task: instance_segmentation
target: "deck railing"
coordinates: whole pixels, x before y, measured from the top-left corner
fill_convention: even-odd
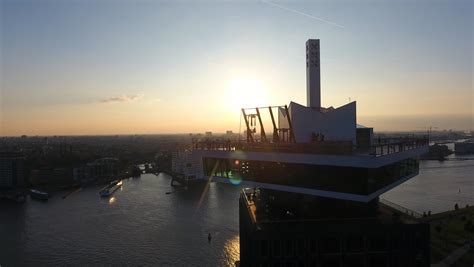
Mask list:
[[[404,207],[398,204],[392,202],[385,199],[380,198],[379,201],[379,202],[384,204],[407,215],[411,216],[415,218],[421,218],[422,216],[423,215],[415,211]]]
[[[413,136],[407,136],[409,137],[385,138],[376,138],[372,144],[370,154],[376,156],[382,156],[414,149],[422,147],[428,147],[429,143],[428,137],[424,136],[415,137]]]
[[[214,139],[198,140],[193,140],[192,145],[192,149],[197,150],[230,151],[265,152],[295,153],[314,154],[332,154],[340,155],[363,154],[374,156],[382,156],[418,148],[428,146],[429,142],[427,137],[400,137],[396,138],[376,138],[373,142],[371,146],[364,148],[355,146],[349,141],[322,141],[306,143],[288,143],[258,142],[252,142],[233,140]]]

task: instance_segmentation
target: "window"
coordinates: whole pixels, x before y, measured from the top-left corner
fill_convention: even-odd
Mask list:
[[[261,240],[260,243],[260,253],[261,251],[260,255],[263,257],[267,257],[268,255],[268,241],[266,240]]]
[[[293,245],[292,240],[286,240],[285,242],[285,246],[286,256],[292,256],[293,254]]]
[[[279,240],[274,240],[273,243],[273,256],[278,257],[282,256],[281,255],[281,241]]]
[[[373,255],[369,257],[369,266],[380,267],[388,266],[387,265],[387,256],[385,255]]]
[[[364,240],[362,236],[348,236],[345,241],[345,248],[347,252],[359,252],[364,250]]]
[[[370,251],[386,251],[388,248],[388,244],[386,236],[373,236],[368,238],[369,248]]]
[[[343,266],[352,267],[363,267],[365,266],[364,257],[363,255],[352,255],[344,257],[343,262]]]
[[[304,255],[305,249],[305,243],[303,239],[298,239],[297,242],[296,247],[297,245],[297,255],[300,256]]]
[[[326,253],[336,253],[340,252],[340,242],[339,238],[323,238],[322,243],[321,252]]]
[[[314,253],[315,255],[317,251],[316,248],[316,240],[314,239],[310,239],[309,243],[310,253],[314,255]]]

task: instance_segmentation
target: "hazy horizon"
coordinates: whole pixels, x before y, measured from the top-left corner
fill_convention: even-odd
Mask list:
[[[372,127],[377,131],[419,131],[430,128],[460,130],[474,130],[473,53],[473,1],[448,1],[318,1],[314,2],[286,1],[145,1],[141,2],[75,1],[0,1],[1,23],[1,47],[0,136],[35,135],[71,135],[140,134],[239,131],[240,107],[284,105],[292,101],[306,105],[305,41],[314,37],[321,40],[321,85],[322,105],[337,107],[357,100],[357,123]]]
[[[464,123],[468,123],[473,118],[469,115],[463,116],[447,116],[439,118],[435,116],[416,117],[404,116],[390,116],[382,117],[378,116],[372,117],[359,117],[357,123],[365,126],[374,128],[374,132],[403,132],[424,133],[429,131],[430,127],[432,132],[450,131],[473,131],[473,129],[466,129],[450,127]],[[232,127],[225,128],[221,126],[213,128],[195,128],[188,131],[184,130],[178,131],[164,131],[160,132],[156,131],[144,131],[140,132],[126,131],[126,129],[123,131],[110,132],[106,131],[100,132],[63,132],[55,131],[39,133],[24,133],[4,135],[0,135],[0,136],[11,137],[24,135],[31,136],[94,136],[133,135],[164,135],[173,134],[182,135],[204,133],[208,131],[217,134],[223,134],[230,129],[234,134],[239,134],[239,119],[235,120],[236,124]],[[440,123],[431,123],[421,124],[419,120],[434,122],[438,121]],[[240,134],[244,132],[244,124],[242,124]],[[403,123],[403,127],[392,127],[392,125],[399,125]],[[439,125],[443,125],[447,127],[439,127]],[[267,133],[268,135],[271,131]]]

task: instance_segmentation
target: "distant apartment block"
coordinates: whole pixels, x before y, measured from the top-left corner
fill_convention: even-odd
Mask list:
[[[21,187],[25,185],[24,164],[24,156],[22,153],[10,152],[0,152],[0,188],[10,188]]]

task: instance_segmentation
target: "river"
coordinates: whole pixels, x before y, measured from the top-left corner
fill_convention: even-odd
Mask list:
[[[398,204],[404,207],[421,213],[430,211],[436,213],[454,209],[456,203],[460,208],[469,205],[474,205],[474,155],[458,155],[452,154],[443,161],[432,160],[420,161],[420,171],[419,175],[384,194],[381,197]]]
[[[239,258],[238,225],[238,206],[239,188],[231,185],[211,183],[207,194],[202,194],[202,188],[180,192],[166,193],[173,190],[170,186],[170,178],[162,174],[158,175],[146,174],[139,178],[124,180],[123,187],[110,198],[100,198],[98,193],[101,187],[89,187],[64,199],[59,195],[55,195],[47,203],[28,199],[27,203],[19,204],[6,202],[0,203],[0,266],[21,265],[69,265],[104,264],[109,265],[212,266],[227,266],[232,264]],[[208,242],[208,233],[212,234],[212,241]]]

